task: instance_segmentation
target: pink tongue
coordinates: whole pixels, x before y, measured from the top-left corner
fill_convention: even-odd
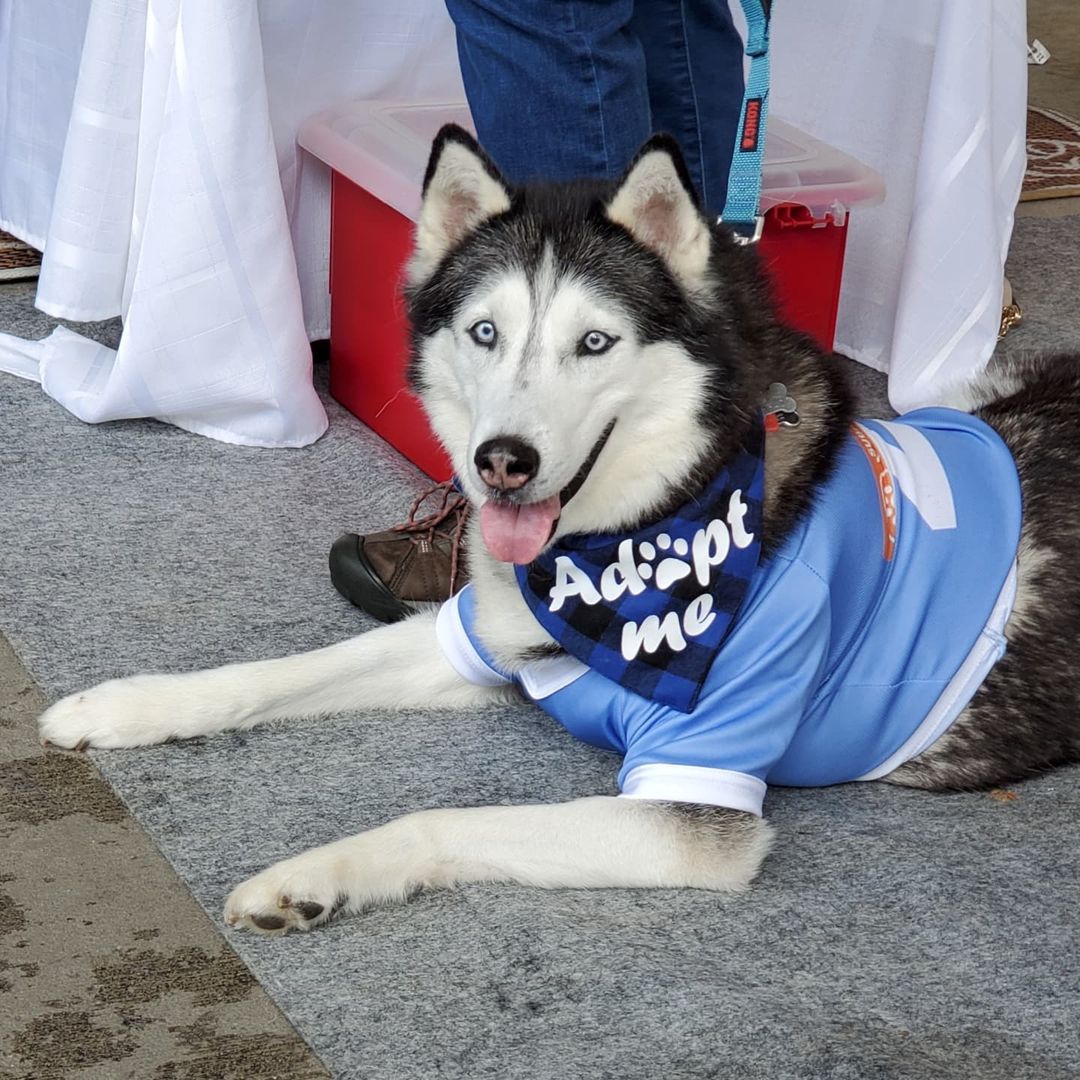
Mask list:
[[[501,561],[526,565],[533,561],[547,544],[561,510],[560,496],[556,495],[541,502],[523,505],[503,504],[490,501],[483,504],[480,511],[481,532],[485,543],[492,555]]]

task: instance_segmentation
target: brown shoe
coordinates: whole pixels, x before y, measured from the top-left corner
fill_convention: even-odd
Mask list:
[[[462,544],[470,507],[465,497],[448,482],[424,491],[414,502],[407,520],[386,531],[362,536],[354,533],[343,534],[332,546],[329,558],[331,578],[338,591],[355,605],[383,622],[393,622],[415,612],[415,604],[445,601],[467,582],[467,573],[462,556]]]

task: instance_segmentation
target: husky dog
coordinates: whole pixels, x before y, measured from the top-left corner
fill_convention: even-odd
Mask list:
[[[181,675],[143,675],[109,682],[57,702],[39,720],[43,740],[64,747],[130,747],[360,708],[473,707],[545,695],[524,674],[544,670],[577,703],[593,701],[596,673],[566,685],[564,640],[526,599],[533,567],[573,537],[629,536],[691,510],[688,537],[618,547],[596,586],[556,557],[552,589],[569,607],[636,594],[651,574],[684,596],[680,615],[633,622],[623,660],[637,674],[640,649],[680,660],[687,639],[708,635],[721,621],[708,588],[712,570],[756,542],[761,567],[801,573],[807,589],[817,589],[815,568],[787,553],[847,460],[870,485],[869,556],[875,570],[892,556],[889,531],[902,492],[901,534],[919,528],[932,537],[956,527],[957,510],[947,489],[925,491],[915,473],[937,476],[940,466],[926,435],[900,427],[859,428],[861,445],[851,435],[851,399],[839,369],[808,340],[777,323],[752,254],[701,215],[679,149],[663,135],[649,140],[619,183],[510,187],[470,135],[452,126],[438,134],[428,169],[408,284],[413,383],[470,499],[479,508],[468,547],[472,580],[468,613],[449,605],[308,654]],[[424,811],[285,860],[239,885],[226,900],[226,922],[273,934],[312,929],[337,913],[402,899],[416,890],[470,881],[515,881],[541,887],[680,886],[737,892],[754,878],[770,846],[770,827],[759,817],[763,770],[683,765],[662,747],[623,780],[623,796],[583,798],[570,803]],[[975,616],[980,668],[959,694],[951,668],[944,673],[935,730],[876,751],[890,765],[840,774],[829,760],[805,782],[874,778],[931,790],[972,789],[1027,777],[1080,756],[1080,681],[1072,653],[1080,630],[1080,509],[1075,481],[1080,369],[1075,361],[1013,367],[1006,378],[971,390],[967,402],[1007,460],[1002,485],[984,485],[972,506],[1001,495],[1002,558]],[[741,695],[780,727],[811,707],[799,698],[783,651],[740,659],[743,613],[711,667],[731,674],[718,691],[691,674],[688,685],[726,706]],[[763,479],[755,512],[752,468],[742,486],[724,494],[726,513],[698,521],[693,515],[712,479],[733,465],[764,416]],[[859,729],[861,702],[883,682],[897,694],[909,684],[872,668],[847,699],[846,729]],[[799,648],[862,589],[823,593],[813,619],[790,636]],[[789,599],[742,582],[744,610]],[[859,650],[829,625],[835,667]],[[756,664],[774,681],[757,697],[742,684]],[[652,712],[626,741],[643,740],[669,721]],[[816,661],[815,686],[832,693],[831,674]],[[884,666],[903,643],[871,657]],[[654,708],[630,689],[631,708]],[[701,711],[683,705],[673,723]]]

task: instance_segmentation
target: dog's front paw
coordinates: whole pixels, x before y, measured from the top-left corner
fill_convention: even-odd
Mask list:
[[[160,743],[177,736],[195,733],[184,731],[183,714],[187,708],[176,684],[177,676],[140,675],[130,678],[112,680],[62,699],[47,710],[38,720],[39,733],[43,742],[70,749],[135,747]]]
[[[224,919],[229,926],[245,927],[270,936],[280,936],[292,930],[308,931],[325,922],[344,904],[346,899],[334,877],[332,865],[313,857],[317,853],[311,853],[276,864],[233,889],[225,904]]]
[[[271,867],[235,888],[226,901],[224,919],[229,925],[246,927],[276,936],[294,929],[311,930],[339,912],[357,912],[376,905],[400,902],[419,889],[432,884],[447,884],[449,880],[429,840],[416,824],[424,815],[413,814],[360,834],[309,851]]]

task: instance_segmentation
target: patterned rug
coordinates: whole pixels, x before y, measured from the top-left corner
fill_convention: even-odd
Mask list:
[[[1029,107],[1027,115],[1027,145],[1028,163],[1020,198],[1023,202],[1080,195],[1080,122],[1066,115],[1047,108]]]
[[[11,281],[29,279],[37,277],[40,269],[41,255],[38,251],[4,231],[0,230],[0,281]]]
[[[38,744],[33,723],[45,700],[0,633],[0,928],[0,1080],[325,1080],[330,1076],[226,943],[89,760],[79,755],[46,754]]]

